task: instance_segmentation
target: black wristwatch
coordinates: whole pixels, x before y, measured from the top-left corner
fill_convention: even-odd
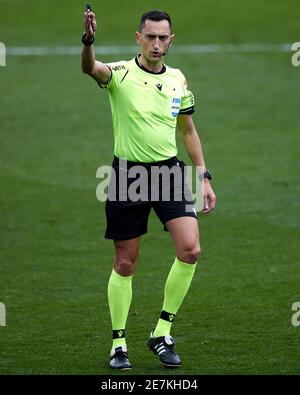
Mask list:
[[[208,178],[206,179],[212,180],[212,178],[211,174],[209,170],[206,170],[203,174],[203,178]]]
[[[89,46],[93,44],[94,42],[95,37],[91,38],[93,39],[88,40],[87,37],[86,32],[84,32],[82,36],[82,42],[85,46]]]

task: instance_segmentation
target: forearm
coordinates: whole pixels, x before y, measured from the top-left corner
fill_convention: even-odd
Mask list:
[[[197,132],[191,115],[182,115],[177,116],[177,126],[181,134],[182,140],[184,144],[186,150],[194,165],[200,168],[201,172],[206,170],[206,167],[202,147],[200,139]]]
[[[100,62],[95,59],[95,53],[93,43],[94,42],[97,23],[95,18],[95,14],[90,11],[90,8],[87,8],[87,10],[84,14],[85,33],[82,39],[83,44],[81,58],[81,65],[83,73],[89,74],[91,76],[99,83],[106,82],[110,75],[110,70],[107,66]]]
[[[95,68],[95,57],[94,46],[92,45],[89,46],[83,45],[82,52],[82,62],[81,60],[82,69],[83,73],[90,74],[92,74]]]
[[[202,146],[200,139],[196,131],[197,130],[190,130],[192,131],[185,132],[182,137],[185,148],[194,165],[200,167],[201,171],[206,169]]]
[[[180,130],[183,142],[185,146],[187,152],[193,163],[196,167],[201,180],[203,180],[203,193],[204,201],[203,208],[202,212],[206,214],[210,212],[214,209],[215,205],[216,197],[211,187],[209,179],[211,179],[207,171],[204,158],[201,142],[195,127],[191,116],[187,115],[180,115],[177,119],[177,124]]]

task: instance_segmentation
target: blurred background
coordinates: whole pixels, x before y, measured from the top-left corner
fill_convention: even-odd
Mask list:
[[[292,303],[300,302],[299,237],[299,105],[300,67],[292,67],[290,45],[300,40],[299,17],[299,2],[295,0],[213,1],[129,1],[115,0],[111,2],[92,1],[98,23],[96,57],[105,62],[132,58],[136,52],[134,35],[142,13],[152,9],[162,9],[172,16],[176,40],[165,61],[171,66],[182,69],[196,98],[196,111],[193,117],[203,145],[206,162],[213,175],[213,188],[217,196],[217,207],[214,213],[206,217],[199,215],[202,255],[190,290],[176,318],[172,333],[184,366],[175,374],[300,374],[300,328],[292,325]],[[96,171],[99,166],[111,163],[113,148],[111,115],[107,94],[89,77],[81,73],[80,52],[85,3],[81,1],[45,2],[25,0],[0,0],[0,40],[7,48],[6,66],[0,68],[0,300],[6,307],[6,326],[0,327],[0,374],[108,374],[107,362],[111,344],[111,326],[105,289],[113,263],[113,242],[104,240],[105,223],[104,204],[96,200]],[[164,283],[174,258],[174,252],[169,237],[155,216],[151,215],[148,234],[142,238],[141,253],[133,290],[134,296],[127,326],[128,342],[134,374],[169,374],[147,350],[146,340],[160,313]],[[179,157],[189,162],[178,136]]]

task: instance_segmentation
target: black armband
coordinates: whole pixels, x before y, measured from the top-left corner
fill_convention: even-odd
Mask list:
[[[95,37],[92,37],[94,38],[88,40],[86,34],[86,32],[84,32],[82,36],[82,42],[85,46],[89,46],[93,44],[94,42]]]

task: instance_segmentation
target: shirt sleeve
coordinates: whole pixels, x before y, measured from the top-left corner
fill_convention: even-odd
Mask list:
[[[102,88],[106,88],[111,89],[116,87],[120,85],[120,84],[127,74],[128,73],[127,62],[125,61],[118,61],[120,62],[107,63],[106,66],[110,69],[111,73],[109,78],[106,84],[98,83],[101,89]]]
[[[190,115],[194,113],[195,111],[195,105],[194,96],[192,92],[188,89],[187,82],[183,74],[181,74],[182,78],[182,82],[183,94],[181,98],[181,102],[179,114],[183,114]]]

